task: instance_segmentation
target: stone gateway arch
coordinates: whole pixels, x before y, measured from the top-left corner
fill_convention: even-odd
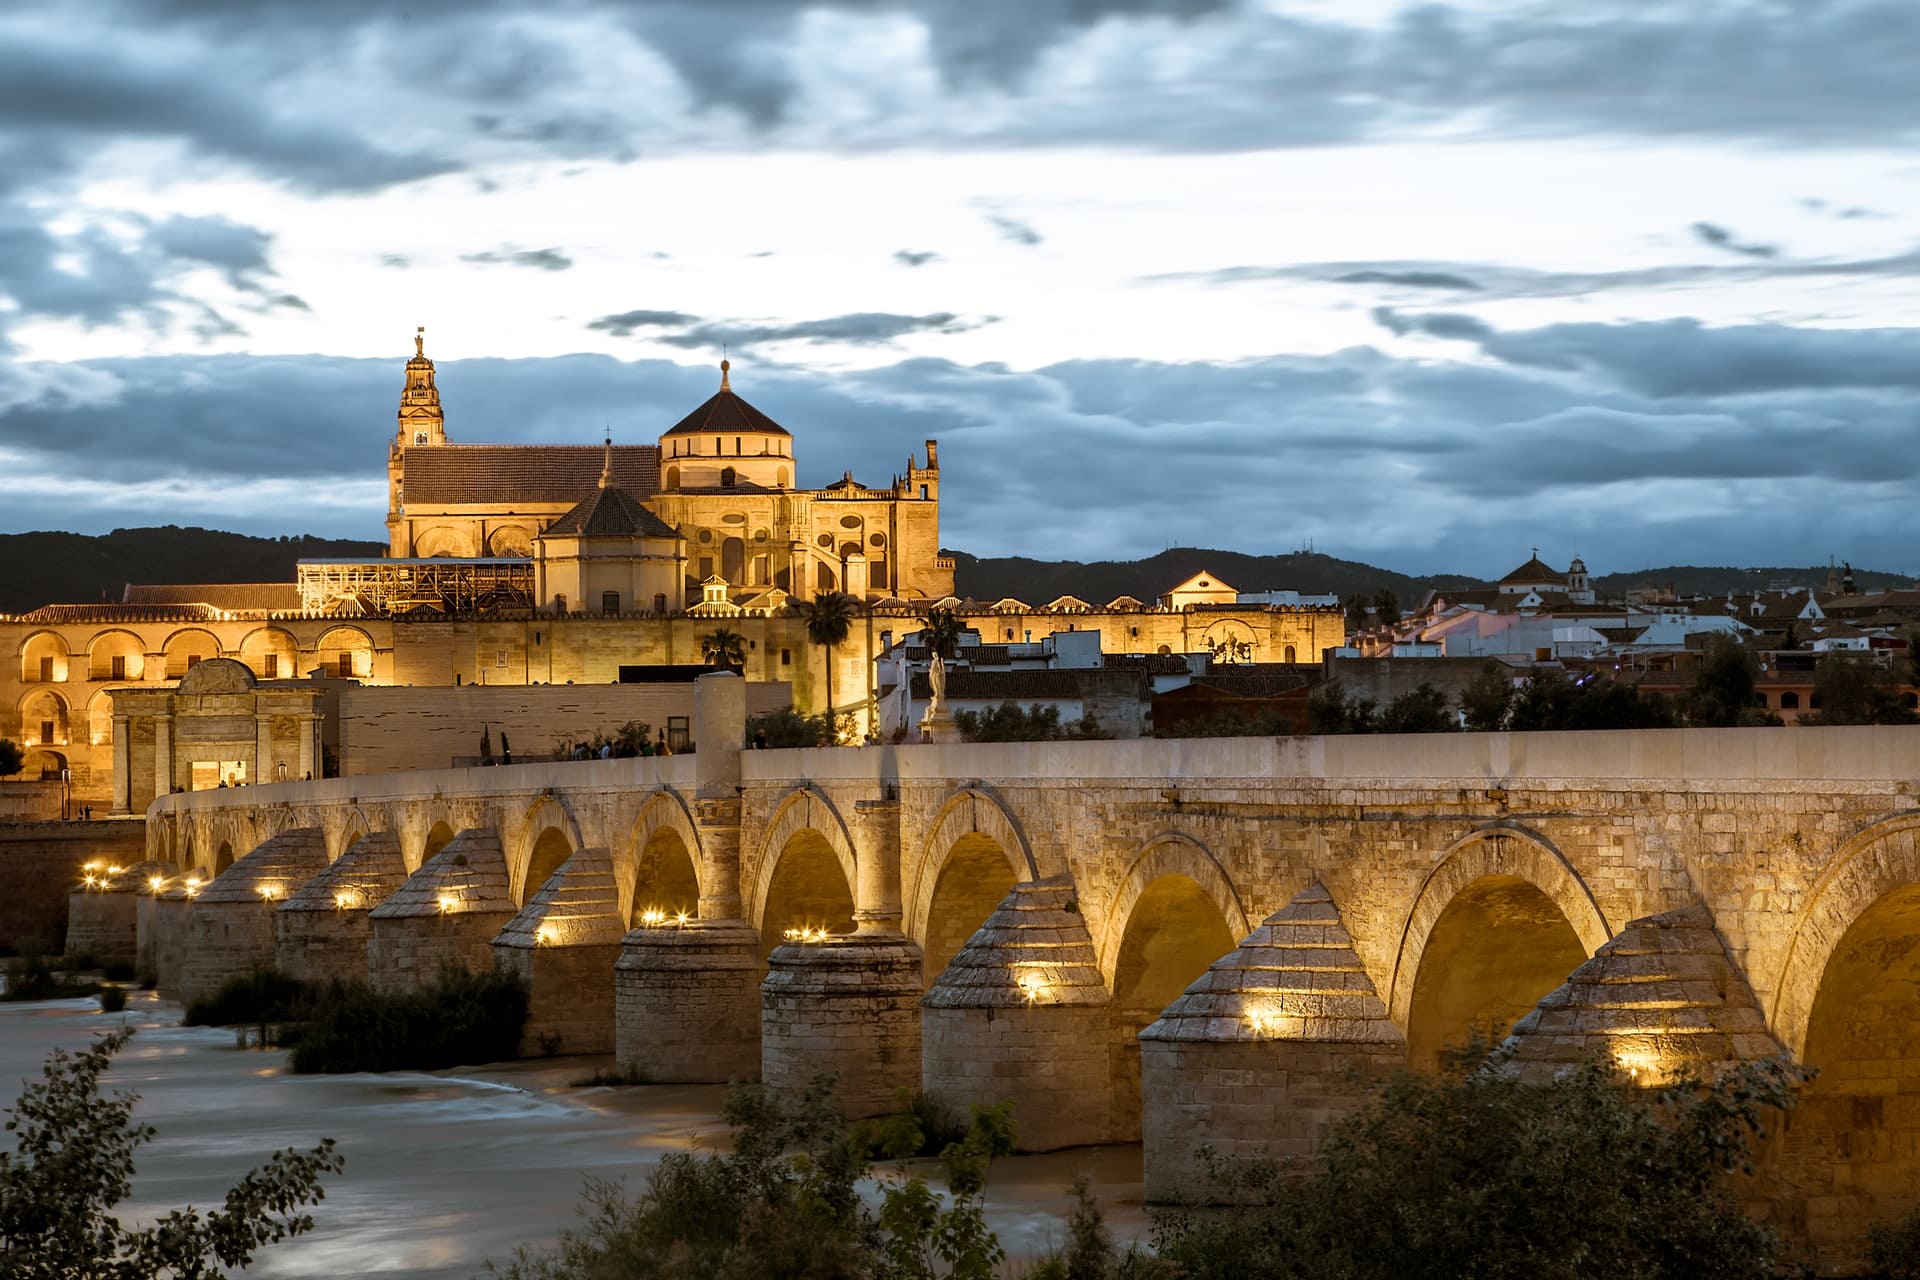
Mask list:
[[[896,1087],[936,1086],[956,1102],[1014,1100],[1027,1149],[1145,1138],[1149,1195],[1175,1197],[1198,1187],[1191,1148],[1296,1153],[1360,1096],[1355,1074],[1428,1066],[1475,1032],[1525,1040],[1528,1070],[1599,1051],[1646,1080],[1786,1052],[1822,1072],[1769,1146],[1796,1184],[1780,1212],[1817,1244],[1836,1245],[1866,1222],[1913,1206],[1920,1170],[1920,730],[1892,727],[1110,741],[743,751],[743,684],[717,673],[698,682],[693,755],[389,774],[162,796],[148,810],[149,856],[215,880],[220,892],[162,895],[153,918],[188,950],[214,926],[250,942],[184,961],[162,980],[191,989],[295,947],[304,965],[403,985],[444,960],[512,963],[533,983],[532,1038],[580,1052],[619,1052],[621,1066],[651,1080],[763,1079],[782,1088],[834,1070],[851,1111],[885,1109]],[[329,912],[292,877],[340,875],[364,867]]]

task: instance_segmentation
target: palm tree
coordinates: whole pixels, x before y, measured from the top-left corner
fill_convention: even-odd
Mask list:
[[[744,636],[723,626],[700,639],[703,656],[708,665],[725,670],[738,671],[744,667],[746,651],[746,641]]]
[[[832,687],[833,649],[846,640],[856,616],[857,604],[853,597],[843,592],[829,592],[802,604],[800,609],[810,641],[826,648],[826,697],[829,722],[836,724]]]
[[[946,660],[953,659],[965,627],[953,610],[936,608],[929,613],[922,631],[923,642],[934,652]]]

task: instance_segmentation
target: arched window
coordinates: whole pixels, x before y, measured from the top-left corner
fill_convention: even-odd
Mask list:
[[[620,594],[616,591],[607,591],[602,593],[601,600],[601,613],[606,616],[617,616],[620,611]]]
[[[1800,697],[1797,691],[1786,691],[1781,693],[1779,701],[1779,709],[1798,709],[1800,705]]]
[[[656,593],[654,597],[654,603],[653,608],[655,613],[664,615],[667,611],[667,597],[665,593]]]
[[[1284,649],[1283,661],[1289,664],[1296,663],[1296,649],[1294,645],[1286,645]]]
[[[721,477],[721,485],[724,487],[731,487],[735,485],[736,481],[736,470],[731,467],[722,468]]]
[[[789,473],[786,467],[780,467],[777,473],[777,486],[783,488],[788,487],[789,483]]]
[[[679,488],[679,480],[680,472],[678,467],[671,467],[667,470],[665,487],[670,490]]]
[[[556,594],[554,601],[554,613],[564,615],[568,610],[568,601],[566,595],[562,594]]]

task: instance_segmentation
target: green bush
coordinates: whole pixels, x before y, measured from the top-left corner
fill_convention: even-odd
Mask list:
[[[897,1110],[893,1114],[855,1122],[852,1131],[854,1140],[870,1159],[900,1160],[924,1156],[937,1156],[949,1146],[965,1138],[969,1125],[968,1117],[950,1105],[937,1093],[902,1088],[896,1091]]]
[[[590,1181],[580,1231],[564,1234],[557,1250],[543,1255],[524,1250],[496,1273],[514,1280],[724,1280],[776,1277],[792,1280],[868,1277],[878,1280],[994,1280],[1005,1255],[985,1224],[981,1196],[988,1164],[1012,1148],[1011,1107],[975,1108],[967,1133],[942,1153],[952,1200],[946,1204],[916,1177],[882,1181],[879,1209],[870,1209],[858,1185],[872,1170],[857,1140],[831,1103],[832,1079],[828,1076],[790,1105],[757,1084],[731,1093],[722,1113],[735,1132],[729,1155],[668,1154],[650,1174],[639,1196],[629,1199],[619,1184]]]
[[[1742,1213],[1723,1177],[1744,1167],[1764,1110],[1790,1105],[1798,1071],[1777,1061],[1748,1066],[1715,1086],[1679,1085],[1651,1096],[1621,1085],[1610,1068],[1596,1063],[1550,1085],[1525,1085],[1489,1070],[1458,1071],[1437,1079],[1403,1075],[1330,1133],[1313,1170],[1260,1161],[1224,1161],[1202,1152],[1217,1185],[1254,1204],[1230,1211],[1171,1212],[1155,1220],[1155,1248],[1189,1280],[1285,1279],[1412,1280],[1447,1277],[1577,1280],[1599,1276],[1744,1280],[1774,1275],[1783,1251],[1773,1231]]]
[[[228,980],[212,994],[189,1002],[182,1021],[188,1026],[224,1026],[298,1021],[307,1016],[314,997],[306,985],[271,968],[262,968],[244,976]]]
[[[36,1001],[82,997],[92,995],[99,989],[97,984],[90,981],[77,981],[70,972],[55,967],[45,957],[34,955],[13,957],[5,965],[5,990],[0,999],[11,1001]]]
[[[430,985],[412,992],[382,993],[360,983],[330,986],[313,1001],[292,1050],[291,1067],[297,1073],[428,1070],[515,1058],[528,1010],[527,988],[517,975],[497,969],[475,974],[449,964]]]
[[[1868,1232],[1866,1255],[1871,1275],[1878,1280],[1920,1280],[1920,1209],[1916,1209],[1897,1221],[1872,1224]]]
[[[124,1010],[128,1001],[126,990],[118,986],[105,985],[98,990],[98,999],[101,1010],[108,1013],[120,1012]]]

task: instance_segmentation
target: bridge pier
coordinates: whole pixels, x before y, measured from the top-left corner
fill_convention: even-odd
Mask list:
[[[1406,1066],[1406,1044],[1361,963],[1329,894],[1317,882],[1268,919],[1141,1032],[1145,1191],[1148,1202],[1219,1200],[1196,1156],[1203,1144],[1225,1157],[1310,1157],[1327,1127],[1365,1101],[1368,1078],[1389,1075]]]
[[[1109,997],[1084,918],[1069,906],[1077,894],[1070,878],[1063,876],[1017,886],[937,977],[922,1001],[922,1080],[924,1089],[958,1106],[1013,1101],[1017,1150],[1042,1151],[1113,1140]]]
[[[313,827],[292,829],[269,838],[214,879],[191,902],[185,933],[185,954],[180,986],[183,1003],[212,993],[230,979],[246,975],[275,961],[275,917],[277,907],[328,865],[323,831]]]
[[[758,1080],[761,1072],[761,946],[758,932],[742,919],[699,919],[638,925],[624,937],[613,973],[615,1008],[615,1054],[618,1068],[646,1081],[665,1083],[722,1083]]]
[[[118,875],[100,873],[95,884],[78,886],[69,893],[65,954],[71,957],[92,956],[98,964],[137,963],[139,951],[138,934],[139,903],[151,893],[150,878],[171,876],[173,869],[170,864],[148,861],[121,868]]]
[[[831,937],[823,942],[792,942],[774,948],[762,989],[762,1081],[772,1089],[797,1095],[819,1075],[837,1076],[836,1097],[846,1116],[856,1119],[887,1114],[897,1108],[896,1091],[918,1086],[921,1072],[921,951],[905,935],[873,933]]]
[[[594,1054],[609,1052],[615,1043],[614,965],[620,951],[622,934],[618,891],[608,850],[580,849],[545,883],[491,943],[496,965],[520,975],[528,988],[529,1010],[519,1049],[523,1058],[547,1053]]]
[[[443,965],[474,972],[493,966],[492,941],[518,911],[509,894],[510,880],[498,833],[488,827],[463,830],[369,915],[368,976],[375,988],[396,992],[416,989],[434,981]]]
[[[368,980],[369,913],[403,885],[407,876],[397,835],[389,830],[364,835],[324,870],[309,880],[275,912],[275,967],[283,974],[307,982],[364,982]]]

